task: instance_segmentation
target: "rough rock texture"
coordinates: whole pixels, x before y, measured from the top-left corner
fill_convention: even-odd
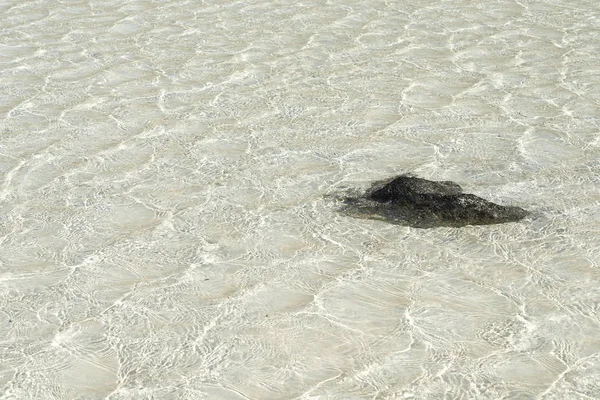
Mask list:
[[[455,226],[494,224],[518,221],[528,215],[527,211],[519,207],[498,205],[472,194],[465,194],[457,183],[446,181],[431,181],[408,175],[401,175],[391,179],[376,183],[362,196],[345,198],[343,211],[353,216],[385,220],[393,223],[421,228],[429,228],[441,226]]]

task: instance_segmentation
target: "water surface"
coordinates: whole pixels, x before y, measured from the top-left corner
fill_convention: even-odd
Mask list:
[[[593,399],[600,393],[600,58],[600,9],[595,1],[376,1],[80,1],[58,2],[5,0],[0,6],[0,394],[3,399],[454,399]],[[459,228],[418,229],[340,215],[336,195],[406,171],[428,179],[456,181],[467,191],[498,203],[524,207],[534,214],[520,223]]]

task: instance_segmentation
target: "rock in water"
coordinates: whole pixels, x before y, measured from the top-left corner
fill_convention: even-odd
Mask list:
[[[351,216],[385,220],[393,223],[421,228],[429,228],[443,226],[449,226],[458,227],[468,225],[477,225],[494,224],[518,221],[528,215],[527,211],[519,207],[498,205],[472,194],[465,194],[457,183],[446,181],[431,181],[408,175],[401,175],[391,179],[376,183],[362,196],[345,198],[343,211]]]

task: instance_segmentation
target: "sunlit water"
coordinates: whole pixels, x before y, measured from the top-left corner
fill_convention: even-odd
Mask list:
[[[0,388],[2,399],[341,399],[600,399],[600,7],[597,0],[549,1],[319,1],[43,1],[3,0],[0,4]],[[518,205],[534,213],[520,223],[459,228],[416,229],[342,215],[336,198],[339,194],[406,171],[428,179],[453,180],[469,192],[502,204]]]

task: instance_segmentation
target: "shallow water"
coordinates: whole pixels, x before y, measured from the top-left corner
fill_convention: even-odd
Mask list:
[[[600,10],[596,1],[408,1],[86,1],[53,2],[4,0],[0,5],[0,394],[3,399],[543,399],[591,399],[600,397]],[[341,215],[337,195],[406,171],[428,179],[457,181],[468,193],[531,210],[534,215],[519,223],[461,228],[417,229]]]

